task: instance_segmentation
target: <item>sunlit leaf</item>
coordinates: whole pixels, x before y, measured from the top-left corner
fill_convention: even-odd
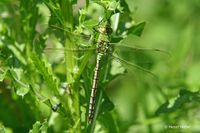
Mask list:
[[[2,133],[6,133],[5,130],[4,124],[3,126],[0,122],[0,132]]]
[[[28,132],[31,133],[39,133],[41,125],[42,124],[38,121],[36,121],[34,125],[33,124],[33,128]]]
[[[28,92],[30,90],[27,88],[19,88],[16,92],[17,95],[24,97],[24,94],[25,96]]]
[[[41,133],[47,133],[47,130],[49,126],[48,127],[48,123],[46,119],[42,124],[41,129],[40,127]]]
[[[5,70],[0,68],[0,81],[1,83],[4,79],[8,70],[9,69],[5,69]]]

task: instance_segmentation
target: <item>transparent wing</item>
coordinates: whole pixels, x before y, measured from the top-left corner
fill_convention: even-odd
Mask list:
[[[85,65],[86,67],[91,58],[95,58],[95,53],[96,49],[91,47],[83,49],[83,48],[76,49],[58,48],[57,48],[48,47],[44,49],[44,54],[48,61],[53,66],[55,73],[58,73],[63,79],[63,73],[67,72],[68,73],[73,73],[76,77],[74,78],[79,78],[81,74],[84,71]]]
[[[123,64],[124,67],[129,69],[133,69],[134,68],[140,70],[149,74],[155,77],[157,77],[154,73],[147,69],[138,65],[127,61],[117,56],[113,55],[111,55],[113,59],[114,59],[118,61]]]
[[[39,33],[42,28],[46,27],[45,32],[45,34],[55,34],[56,37],[64,40],[65,37],[66,39],[66,36],[71,37],[70,39],[78,44],[79,43],[83,45],[84,44],[86,44],[87,45],[89,41],[92,41],[93,37],[91,32],[79,29],[75,30],[76,31],[71,31],[68,29],[63,28],[56,25],[42,24],[38,24],[36,28],[36,29]]]
[[[91,48],[93,47],[87,48],[81,48],[73,49],[61,48],[57,48],[47,47],[44,49],[44,53],[57,52],[61,52],[59,53],[63,54],[67,52],[79,53],[83,53],[89,51],[94,51],[97,49],[95,48]]]
[[[46,47],[43,52],[44,52],[44,53],[51,62],[55,62],[53,61],[57,62],[62,61],[66,58],[65,57],[69,56],[73,58],[73,59],[80,60],[86,55],[89,53],[95,53],[96,50],[97,49],[92,47],[88,48],[80,48],[74,49],[60,48]]]
[[[86,36],[78,33],[72,32],[69,31],[56,26],[50,26],[49,29],[51,31],[47,32],[51,35],[48,38],[48,39],[45,44],[47,45],[43,51],[48,57],[49,58],[52,60],[58,61],[59,60],[64,59],[64,56],[68,55],[72,58],[79,58],[87,52],[90,51],[95,51],[95,50],[96,45],[91,41],[93,41],[92,36]]]
[[[155,52],[165,54],[168,56],[171,56],[170,53],[164,50],[155,48],[144,48],[133,46],[135,47],[132,46],[124,45],[116,43],[110,43],[112,46],[113,47],[116,49],[129,50],[136,52]]]
[[[114,51],[112,55],[113,58],[116,59],[121,62],[121,63],[124,67],[129,69],[131,68],[135,68],[141,70],[150,74],[154,76],[155,78],[155,74],[152,73],[151,70],[153,66],[154,65],[158,62],[168,60],[171,54],[163,50],[154,48],[145,48],[135,47],[119,44],[113,44],[111,43],[112,48],[113,46]]]

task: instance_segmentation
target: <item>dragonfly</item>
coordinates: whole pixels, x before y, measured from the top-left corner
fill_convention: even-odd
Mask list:
[[[151,71],[141,66],[140,61],[136,64],[133,63],[119,57],[120,56],[119,51],[131,51],[132,54],[139,55],[135,57],[141,56],[144,57],[147,52],[162,53],[168,54],[166,51],[158,49],[144,48],[133,47],[131,46],[125,45],[118,43],[112,43],[111,41],[113,30],[112,32],[111,24],[109,20],[102,20],[94,29],[95,34],[95,38],[93,42],[95,45],[86,48],[80,49],[66,49],[52,48],[48,48],[48,47],[44,50],[49,51],[49,50],[68,51],[78,52],[83,51],[91,51],[91,50],[95,51],[96,55],[96,60],[93,77],[92,79],[91,92],[89,101],[88,118],[88,123],[91,124],[94,118],[96,99],[98,86],[99,82],[100,72],[99,72],[102,65],[101,61],[102,61],[103,58],[107,58],[112,57],[112,59],[116,59],[123,64],[133,67],[148,73],[152,75],[154,75]],[[147,61],[143,64],[148,63],[152,63]],[[60,27],[52,26],[55,28],[59,28]],[[82,34],[79,36],[83,38]],[[87,38],[91,38],[89,37],[84,37]]]

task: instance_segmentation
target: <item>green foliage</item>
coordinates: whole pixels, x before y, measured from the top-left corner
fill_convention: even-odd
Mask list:
[[[29,133],[37,133],[41,132],[42,133],[46,133],[47,131],[48,125],[47,121],[46,121],[42,123],[41,123],[38,121],[37,120],[33,126],[33,129],[30,130]]]
[[[48,68],[46,64],[34,53],[32,53],[31,58],[33,62],[32,63],[34,64],[36,71],[37,69],[42,76],[44,80],[48,86],[48,88],[52,91],[53,91],[54,94],[58,95],[58,84],[55,77],[54,77],[50,68]]]
[[[129,30],[129,35],[130,33],[137,36],[141,36],[143,30],[146,23],[144,22],[140,23],[136,25],[133,25]]]
[[[159,108],[156,112],[157,116],[158,115],[162,113],[167,113],[174,112],[179,109],[182,109],[184,106],[184,104],[191,103],[199,102],[200,101],[199,92],[192,92],[185,90],[180,90],[179,98],[178,96],[176,100],[175,98],[175,101],[172,102],[174,102],[173,105],[170,105],[169,101],[168,101],[159,107]]]
[[[10,133],[14,132],[19,133],[71,132],[75,133],[86,132],[112,132],[116,133],[143,132],[168,132],[166,126],[174,125],[187,125],[191,128],[185,129],[170,130],[169,132],[199,132],[199,86],[199,52],[200,48],[198,44],[200,36],[199,32],[200,14],[199,10],[200,5],[197,0],[192,1],[184,0],[182,2],[176,1],[170,1],[124,0],[42,0],[0,0],[0,53],[0,132]],[[110,40],[116,48],[114,55],[121,58],[117,60],[113,57],[104,59],[100,70],[95,111],[95,117],[93,122],[90,126],[87,121],[89,101],[94,71],[96,54],[94,50],[99,34],[96,29],[102,21],[110,23],[113,30]],[[171,56],[166,56],[163,51],[158,49],[163,49],[169,52]],[[151,75],[156,75],[156,78]]]

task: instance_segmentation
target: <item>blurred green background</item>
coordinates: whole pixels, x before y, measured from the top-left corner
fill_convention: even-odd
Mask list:
[[[112,118],[105,120],[104,124],[97,123],[95,132],[114,132],[125,133],[168,132],[188,132],[200,132],[200,109],[199,105],[200,99],[199,93],[200,81],[200,64],[199,60],[200,52],[200,2],[196,0],[126,0],[129,8],[133,13],[132,16],[136,23],[144,21],[147,23],[140,38],[131,36],[129,38],[129,43],[133,43],[146,48],[156,48],[164,50],[171,54],[168,58],[162,58],[162,53],[153,57],[153,64],[151,71],[158,77],[156,79],[149,75],[139,71],[134,73],[129,73],[125,76],[120,76],[110,82],[106,90],[107,95],[116,107],[110,113]],[[6,132],[14,132],[18,133],[27,132],[34,127],[31,126],[38,120],[41,120],[41,117],[48,118],[50,111],[43,103],[35,102],[32,92],[27,94],[25,98],[17,96],[14,90],[6,88],[10,83],[2,81],[0,85],[0,133],[6,126]],[[0,0],[0,32],[4,33],[3,29],[5,25],[10,28],[15,27],[17,32],[21,30],[15,22],[21,19],[19,14],[15,14],[17,7],[18,1],[6,0]],[[54,127],[48,132],[57,132],[62,131],[62,122],[69,122],[58,118],[60,123],[52,122],[47,123]],[[0,65],[1,79],[5,69],[3,65],[5,51],[0,50],[2,57],[0,61]],[[20,36],[10,30],[11,34],[21,41]],[[47,124],[44,120],[42,128],[45,128]],[[0,48],[3,47],[3,41],[0,41]],[[13,42],[12,37],[7,43]],[[50,121],[55,117],[51,115]],[[25,33],[25,38],[30,36]],[[114,66],[112,70],[118,70]],[[115,123],[109,124],[110,121]],[[18,71],[19,75],[22,71]],[[12,17],[9,18],[10,13]],[[35,103],[32,105],[31,101]],[[116,127],[109,127],[113,125]],[[178,127],[185,126],[185,128]]]
[[[158,48],[168,51],[172,55],[166,60],[162,60],[158,57],[152,71],[159,77],[155,82],[147,79],[143,75],[139,81],[133,81],[131,78],[131,84],[126,82],[128,90],[123,88],[118,93],[119,97],[115,97],[118,102],[118,113],[121,114],[121,119],[125,122],[120,124],[127,128],[124,124],[129,121],[136,119],[140,122],[128,127],[127,131],[132,132],[167,132],[191,132],[196,132],[200,131],[199,126],[198,128],[200,118],[198,117],[199,111],[199,107],[195,100],[182,104],[179,92],[182,88],[192,92],[198,91],[200,86],[199,82],[200,78],[199,70],[200,70],[199,56],[200,44],[199,46],[200,36],[200,4],[198,0],[190,0],[192,1],[184,0],[180,1],[176,0],[127,0],[128,4],[131,10],[136,12],[133,15],[136,21],[145,20],[147,24],[141,37],[135,42],[140,46]],[[151,118],[160,105],[166,102],[166,100],[169,100],[168,108],[173,107],[177,108],[171,111],[174,113],[162,111],[166,113],[158,115],[159,118]],[[183,129],[179,128],[170,128],[170,125],[186,125],[190,127]]]
[[[200,86],[199,82],[200,78],[199,70],[200,70],[199,56],[200,44],[199,46],[200,36],[200,4],[198,0],[190,0],[192,1],[184,0],[180,1],[176,0],[127,0],[130,10],[135,11],[133,15],[136,21],[145,20],[147,24],[141,37],[135,42],[140,46],[158,48],[168,51],[172,55],[166,60],[162,60],[158,57],[152,71],[158,76],[158,80],[152,81],[147,78],[143,75],[139,81],[134,81],[131,79],[130,83],[125,82],[125,83],[129,89],[121,88],[116,99],[117,103],[119,104],[117,110],[121,117],[120,117],[123,121],[120,125],[127,129],[128,132],[177,132],[196,132],[200,131],[200,128],[198,127],[200,118],[198,117],[199,111],[199,107],[195,100],[181,102],[181,100],[179,92],[182,88],[192,92],[198,91]],[[161,104],[165,103],[168,99],[169,101],[168,108],[175,107],[170,113],[166,110],[157,117],[152,118],[155,112]],[[186,125],[190,128],[170,128],[170,125]],[[128,123],[135,120],[135,116],[137,119],[135,125],[130,126]]]

